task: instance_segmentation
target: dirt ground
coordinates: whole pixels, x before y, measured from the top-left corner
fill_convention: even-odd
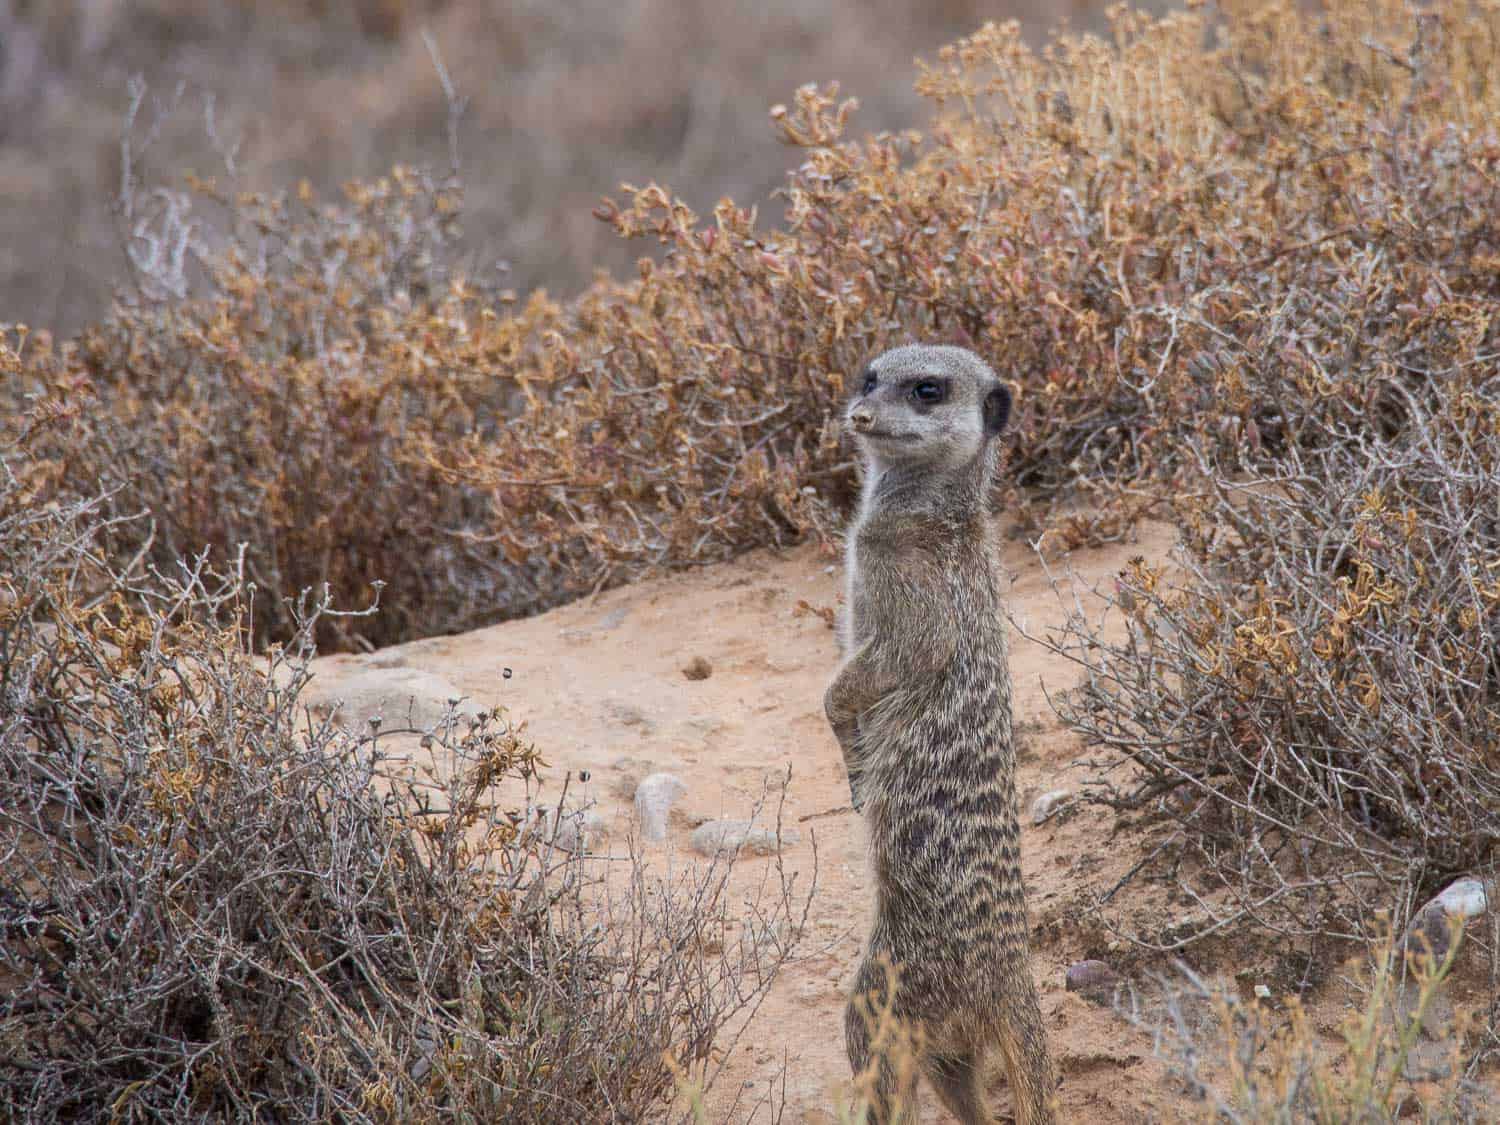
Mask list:
[[[859,958],[872,897],[860,819],[850,811],[841,755],[822,715],[821,695],[838,658],[833,631],[814,609],[833,608],[839,599],[839,559],[813,546],[785,555],[756,553],[730,564],[617,589],[537,617],[457,636],[429,639],[369,656],[331,656],[316,664],[315,693],[334,698],[372,667],[436,673],[482,706],[503,705],[525,722],[548,764],[552,799],[570,770],[572,788],[596,802],[610,833],[601,849],[624,856],[635,831],[632,784],[647,772],[669,770],[686,783],[664,843],[635,842],[635,848],[682,862],[705,862],[688,847],[691,826],[705,818],[748,817],[773,780],[791,767],[782,820],[801,834],[781,857],[806,885],[817,850],[817,889],[802,942],[733,1049],[707,1099],[710,1120],[799,1122],[829,1123],[848,1076],[841,1029],[845,993]],[[1064,989],[1067,966],[1087,956],[1129,962],[1130,952],[1090,904],[1118,884],[1152,842],[1147,828],[1119,833],[1113,812],[1077,805],[1037,827],[1028,814],[1034,796],[1060,787],[1077,791],[1089,769],[1077,761],[1083,747],[1056,719],[1046,697],[1077,682],[1073,667],[1012,629],[1015,723],[1024,736],[1018,776],[1023,798],[1023,857],[1033,930],[1032,964],[1062,1081],[1063,1120],[1085,1123],[1180,1121],[1205,1109],[1152,1056],[1150,1038],[1109,1009]],[[1030,546],[1012,538],[1004,550],[1013,618],[1034,633],[1062,620],[1065,606]],[[1081,590],[1106,582],[1134,555],[1163,558],[1173,541],[1170,527],[1145,527],[1138,542],[1072,554],[1068,566]],[[1174,911],[1161,885],[1134,879],[1110,906],[1115,924],[1163,926]],[[732,877],[750,888],[773,859],[744,855]],[[1225,959],[1198,971],[1225,980],[1245,966]],[[1341,998],[1322,1000],[1321,1027],[1336,1028]],[[689,680],[681,669],[697,657],[710,664],[708,678]],[[923,1122],[949,1120],[929,1093],[924,1099]]]
[[[810,879],[816,838],[818,887],[803,940],[711,1090],[708,1105],[713,1120],[771,1119],[771,1101],[781,1099],[784,1066],[785,1121],[827,1122],[848,1072],[842,1033],[844,994],[859,958],[872,896],[860,819],[851,811],[841,755],[822,714],[822,694],[839,654],[824,617],[797,607],[833,608],[840,591],[838,559],[808,547],[786,556],[755,553],[734,563],[617,589],[537,617],[453,637],[430,639],[367,657],[335,656],[318,662],[315,690],[327,699],[374,662],[436,672],[482,706],[501,704],[527,723],[555,787],[573,770],[570,792],[592,799],[610,827],[608,848],[623,854],[634,823],[630,783],[653,770],[671,771],[687,784],[663,844],[636,844],[702,862],[687,845],[692,823],[703,817],[747,817],[766,794],[769,780],[791,769],[782,821],[801,834],[782,854],[788,869]],[[1032,963],[1061,1072],[1067,1120],[1132,1123],[1159,1115],[1160,1069],[1148,1064],[1149,1042],[1106,1009],[1063,990],[1068,964],[1103,951],[1085,947],[1061,914],[1088,888],[1108,888],[1130,865],[1131,855],[1106,852],[1110,815],[1084,808],[1034,828],[1025,814],[1024,861],[1036,939]],[[1016,727],[1027,732],[1019,779],[1025,807],[1042,791],[1078,785],[1078,742],[1056,721],[1043,692],[1071,686],[1075,672],[1040,646],[1012,635]],[[1060,619],[1063,608],[1029,546],[1013,539],[1004,559],[1014,576],[1010,603],[1017,620],[1036,630]],[[1071,561],[1087,584],[1107,580],[1132,554],[1165,552],[1171,532],[1156,528],[1139,544],[1079,554]],[[742,856],[734,876],[750,885],[769,858]],[[708,678],[691,682],[681,668],[699,656],[712,666]],[[946,1120],[929,1095],[923,1121]],[[590,772],[580,794],[577,773]]]

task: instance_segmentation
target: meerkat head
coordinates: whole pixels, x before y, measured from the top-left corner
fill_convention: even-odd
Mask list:
[[[846,413],[847,426],[877,471],[902,464],[954,468],[972,463],[1002,431],[1010,414],[1010,391],[978,356],[962,347],[911,345],[890,350],[873,359],[857,377]]]

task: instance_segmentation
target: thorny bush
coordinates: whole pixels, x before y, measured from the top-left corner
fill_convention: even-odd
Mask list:
[[[196,181],[196,193],[140,190],[128,206],[130,254],[138,283],[110,320],[53,353],[47,339],[19,339],[28,372],[74,408],[75,424],[54,450],[76,497],[111,484],[110,514],[149,514],[112,530],[111,553],[129,558],[142,549],[162,569],[209,547],[219,565],[243,552],[246,576],[258,588],[253,623],[260,643],[286,639],[295,630],[294,598],[305,588],[328,589],[341,607],[369,605],[380,581],[394,590],[378,615],[321,619],[320,644],[376,644],[475,624],[498,600],[528,608],[538,580],[549,579],[539,559],[510,562],[489,534],[493,512],[482,494],[449,481],[409,453],[418,436],[439,446],[495,432],[506,412],[507,387],[493,365],[528,362],[520,355],[554,315],[542,298],[503,322],[478,306],[446,275],[459,196],[421,173],[399,169],[386,181],[349,187],[343,202],[324,205],[305,191],[274,200],[229,195],[212,182]],[[470,318],[494,328],[476,342],[464,327]],[[213,213],[225,215],[226,232],[213,229]]]
[[[593,860],[557,849],[526,815],[505,812],[500,793],[535,778],[537,754],[502,713],[427,733],[456,769],[426,784],[382,747],[395,731],[356,738],[301,711],[314,620],[327,605],[310,601],[291,644],[258,658],[246,651],[242,576],[217,577],[200,561],[169,576],[102,562],[103,503],[38,504],[40,467],[14,446],[0,452],[0,1102],[27,1121],[237,1119],[399,1121],[479,1117],[501,1121],[637,1120],[673,1087],[675,1072],[713,1079],[709,1050],[716,1032],[767,990],[797,929],[789,877],[772,864],[760,894],[730,900],[726,862],[663,881],[635,863],[625,886],[607,886]],[[54,413],[39,412],[28,429],[66,423]]]
[[[1197,907],[1170,933],[1147,939],[1160,948],[1256,923],[1284,937],[1367,936],[1373,908],[1405,908],[1455,875],[1493,863],[1500,832],[1500,450],[1500,137],[1494,130],[1500,13],[1495,5],[1439,5],[1418,11],[1328,9],[1310,18],[1275,9],[1246,23],[1243,44],[1219,56],[1228,76],[1266,99],[1256,113],[1208,88],[1208,103],[1266,163],[1268,211],[1247,221],[1271,237],[1261,257],[1248,259],[1150,314],[1171,331],[1154,364],[1137,369],[1140,390],[1161,403],[1177,487],[1155,493],[1184,535],[1171,567],[1131,564],[1108,599],[1124,617],[1124,637],[1076,614],[1058,645],[1085,666],[1085,685],[1063,702],[1062,714],[1096,744],[1120,752],[1141,770],[1100,795],[1119,809],[1161,808],[1186,831],[1164,857],[1191,856],[1184,884]],[[1281,191],[1297,181],[1324,186],[1287,210]],[[1196,239],[1179,253],[1199,258],[1214,246]],[[1205,174],[1199,191],[1214,194],[1224,180]],[[1213,239],[1236,229],[1226,215]]]

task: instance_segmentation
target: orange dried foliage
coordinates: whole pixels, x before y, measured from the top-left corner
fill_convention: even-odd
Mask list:
[[[1497,248],[1500,6],[1490,0],[1427,6],[1337,0],[1321,7],[1235,3],[1155,19],[1117,10],[1113,42],[1069,35],[1033,52],[1013,25],[991,25],[940,53],[918,82],[936,108],[927,135],[850,137],[851,106],[830,89],[804,88],[771,119],[800,162],[787,182],[787,222],[769,228],[727,198],[705,219],[660,185],[632,188],[596,211],[625,238],[657,240],[667,253],[629,282],[603,279],[564,307],[539,294],[522,303],[468,284],[446,268],[457,196],[409,172],[353,192],[339,208],[284,200],[226,201],[227,246],[209,253],[207,297],[127,307],[18,380],[98,396],[67,445],[68,479],[122,479],[118,504],[152,510],[159,561],[206,546],[228,556],[240,545],[263,592],[255,613],[264,640],[288,632],[280,597],[326,580],[340,604],[366,604],[376,580],[389,584],[380,617],[324,642],[378,644],[525,612],[655,567],[703,564],[746,548],[818,535],[853,489],[853,467],[836,429],[845,376],[878,349],[913,338],[957,341],[984,353],[1021,392],[1005,502],[1027,530],[1073,546],[1117,538],[1194,477],[1186,437],[1212,451],[1274,454],[1319,439],[1328,425],[1379,426],[1393,411],[1391,383],[1421,384],[1421,372],[1468,362],[1494,340]]]

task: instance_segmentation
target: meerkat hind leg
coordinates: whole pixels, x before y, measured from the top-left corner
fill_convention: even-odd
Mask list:
[[[1053,1125],[1056,1119],[1055,1075],[1046,1046],[1045,1030],[1036,993],[1028,980],[1027,985],[1007,1006],[1009,1010],[1006,1019],[1001,1020],[997,1029],[999,1046],[1005,1063],[1005,1070],[1014,1103],[1016,1125]]]
[[[976,1051],[970,1050],[959,1053],[934,1053],[925,1060],[925,1072],[942,1102],[962,1125],[989,1125],[996,1120],[986,1105],[982,1079],[982,1068]]]
[[[872,953],[863,961],[845,1013],[846,1046],[852,1072],[858,1085],[865,1085],[868,1098],[865,1125],[919,1125],[919,1103],[915,1068],[910,1053],[913,1047],[900,1033],[900,1024],[883,1024],[885,1020],[897,1019],[887,989],[891,982],[888,967],[877,954]]]

